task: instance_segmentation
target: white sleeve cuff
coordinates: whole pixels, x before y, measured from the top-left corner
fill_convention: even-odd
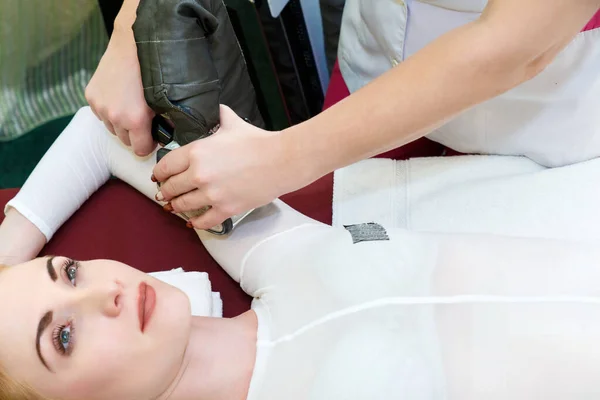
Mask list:
[[[17,211],[38,228],[42,234],[46,237],[46,242],[49,242],[56,230],[50,228],[46,222],[35,213],[29,209],[26,205],[20,202],[18,196],[14,198],[7,203],[4,209],[5,216],[11,208],[15,209]]]

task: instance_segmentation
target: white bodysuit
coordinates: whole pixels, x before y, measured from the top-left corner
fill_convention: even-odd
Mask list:
[[[427,234],[389,228],[382,234],[390,240],[371,240],[354,243],[363,232],[324,225],[299,214],[278,200],[248,216],[229,237],[219,237],[203,232],[197,233],[213,256],[253,299],[252,307],[259,320],[256,363],[248,400],[398,400],[445,399],[465,400],[600,399],[600,345],[600,250],[584,244],[476,235]],[[17,197],[9,203],[36,224],[48,238],[113,173],[153,199],[157,187],[149,180],[155,156],[144,160],[134,157],[86,108],[81,110],[44,158]]]

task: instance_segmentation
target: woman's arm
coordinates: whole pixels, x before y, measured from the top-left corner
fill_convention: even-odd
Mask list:
[[[0,227],[0,254],[14,255],[17,262],[9,261],[12,265],[33,258],[66,220],[102,185],[108,180],[111,174],[126,182],[155,202],[156,186],[150,179],[155,162],[155,152],[144,158],[137,157],[106,130],[102,122],[97,119],[87,106],[80,110],[40,162],[19,193],[7,205],[7,217]],[[247,251],[268,237],[307,223],[321,224],[292,209],[279,200],[245,218],[228,237],[220,237],[201,231],[196,231],[211,254],[234,279],[239,280],[239,267]]]
[[[17,195],[5,207],[6,218],[0,227],[0,254],[10,256],[7,264],[12,265],[31,259],[36,256],[47,241],[49,241],[58,229],[87,199],[94,192],[109,179],[110,173],[105,155],[105,147],[97,132],[106,131],[102,123],[96,118],[88,107],[80,110],[44,156]]]
[[[9,209],[4,220],[0,226],[0,265],[13,266],[30,260],[36,257],[46,243],[46,238],[36,226],[15,209]]]
[[[290,231],[298,227],[308,225],[325,225],[298,212],[280,200],[276,199],[272,203],[257,209],[247,217],[227,236],[217,236],[202,230],[195,230],[211,255],[228,274],[238,282],[240,281],[240,270],[247,255],[256,247],[269,239],[282,233]]]

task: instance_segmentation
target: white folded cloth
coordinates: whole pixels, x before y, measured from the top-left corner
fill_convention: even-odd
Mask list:
[[[461,156],[442,158],[425,158],[400,161],[385,159],[366,160],[336,171],[334,177],[333,224],[337,226],[366,222],[377,222],[387,226],[422,231],[456,233],[482,233],[512,236],[599,242],[600,233],[600,158],[569,166],[551,169],[543,167],[523,157],[479,156]]]
[[[192,316],[200,316],[223,317],[223,304],[219,292],[212,292],[212,287],[207,273],[194,271],[190,272],[185,272],[182,267],[171,270],[152,273],[148,274],[166,283],[176,287],[184,292],[190,300]]]

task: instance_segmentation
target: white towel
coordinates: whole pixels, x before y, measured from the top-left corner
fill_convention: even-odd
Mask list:
[[[336,171],[334,177],[333,224],[337,226],[365,222],[377,222],[387,226],[421,231],[467,233],[485,233],[515,236],[599,242],[600,238],[600,159],[593,160],[561,168],[547,169],[523,157],[477,156],[463,156],[443,158],[427,158],[398,161],[383,159],[366,160]]]
[[[155,278],[176,287],[184,292],[190,300],[192,316],[203,316],[222,317],[223,313],[223,304],[219,292],[212,292],[212,287],[207,273],[194,271],[190,272],[185,272],[182,268],[179,268],[168,271],[163,271],[148,274]]]

